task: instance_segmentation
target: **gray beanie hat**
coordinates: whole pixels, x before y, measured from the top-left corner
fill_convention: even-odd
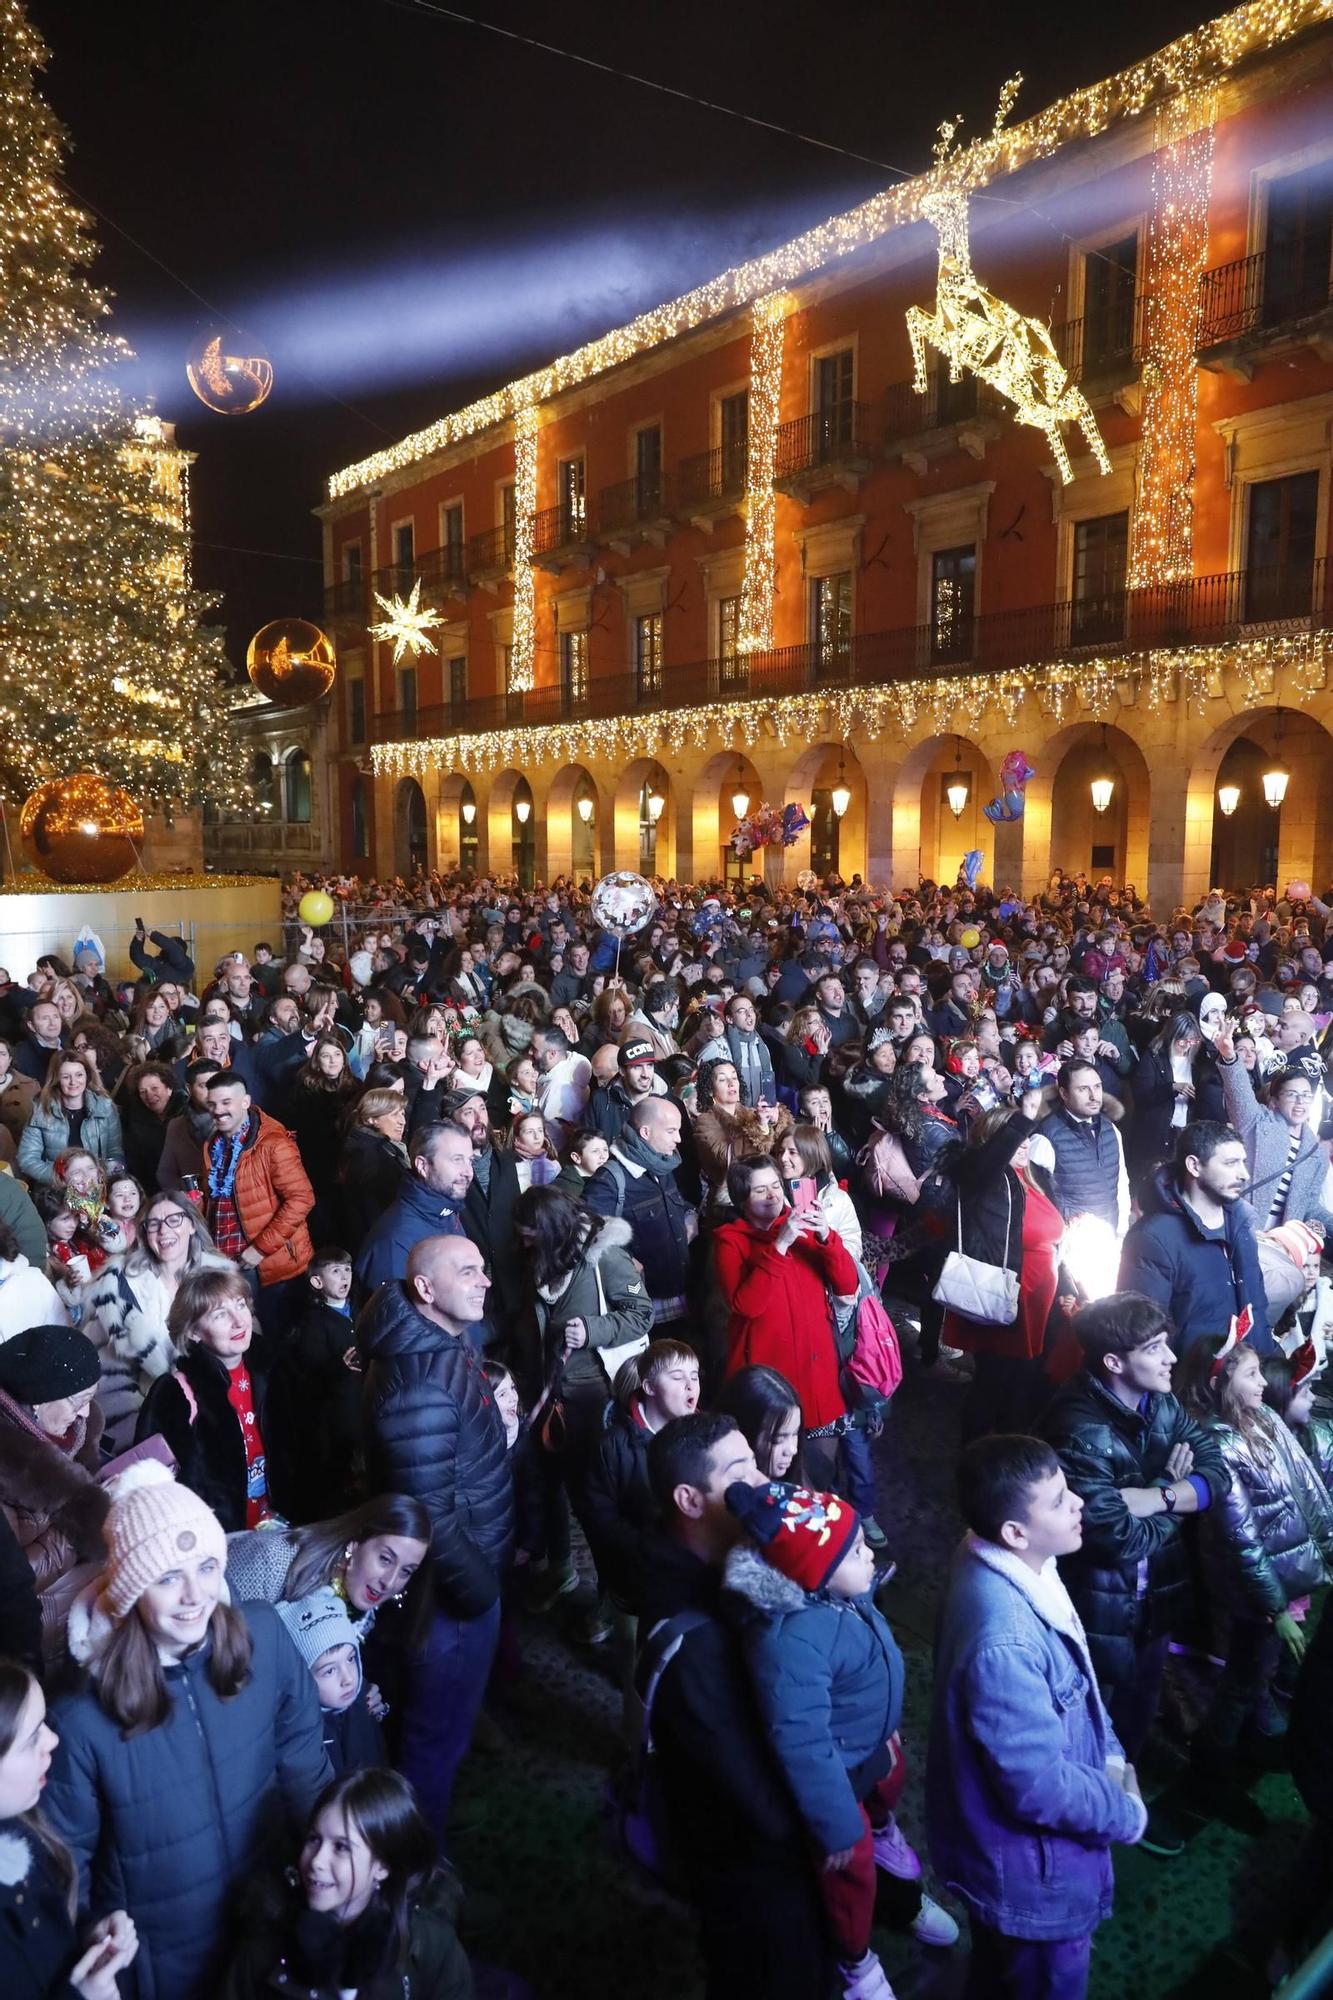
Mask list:
[[[349,1616],[346,1603],[330,1586],[326,1585],[297,1600],[279,1602],[275,1608],[307,1668],[313,1672],[315,1664],[323,1653],[336,1646],[350,1644],[355,1648],[358,1672],[358,1695],[360,1691],[361,1657],[358,1633]]]

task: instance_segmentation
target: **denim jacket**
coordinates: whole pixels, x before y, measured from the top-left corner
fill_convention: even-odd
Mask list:
[[[1146,1818],[1141,1803],[1124,1792],[1115,1769],[1124,1759],[1101,1701],[1080,1626],[1073,1614],[1056,1623],[1046,1577],[1031,1579],[997,1547],[968,1538],[955,1559],[936,1641],[933,1714],[927,1765],[927,1821],[931,1857],[941,1881],[963,1899],[974,1917],[1007,1936],[1037,1940],[1084,1938],[1110,1913],[1113,1885],[1109,1844],[1138,1840]]]

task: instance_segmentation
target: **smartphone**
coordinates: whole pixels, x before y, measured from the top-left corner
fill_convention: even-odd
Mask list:
[[[812,1177],[798,1177],[790,1183],[792,1207],[798,1210],[815,1206],[818,1192],[816,1180]]]

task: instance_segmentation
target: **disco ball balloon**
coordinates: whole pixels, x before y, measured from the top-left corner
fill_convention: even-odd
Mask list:
[[[591,906],[594,917],[603,930],[622,940],[638,932],[648,923],[656,907],[656,895],[649,882],[640,875],[627,871],[608,873],[596,883],[591,895]]]
[[[273,367],[261,345],[248,336],[210,330],[201,335],[189,352],[186,364],[187,378],[196,396],[210,409],[222,415],[245,415],[262,405],[273,387]]]
[[[326,694],[332,685],[336,670],[335,652],[331,642],[317,626],[303,619],[289,618],[271,621],[254,636],[247,651],[247,671],[254,686],[272,702],[297,706]]]
[[[20,836],[28,859],[52,881],[68,884],[107,883],[120,879],[135,865],[144,836],[143,814],[127,792],[94,774],[85,772],[45,783],[29,796],[20,813]]]

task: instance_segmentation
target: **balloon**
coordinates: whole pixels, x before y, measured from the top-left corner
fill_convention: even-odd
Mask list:
[[[1016,750],[1007,755],[1001,767],[1001,787],[1004,792],[1020,791],[1035,773],[1024,752]]]
[[[322,890],[309,890],[301,897],[298,907],[298,913],[302,922],[314,929],[328,924],[333,918],[335,906],[332,897]]]
[[[976,927],[968,926],[960,932],[959,942],[963,949],[970,951],[980,943],[980,932]]]
[[[593,914],[601,928],[612,936],[623,940],[647,926],[656,908],[657,898],[649,882],[640,875],[627,871],[608,873],[595,884],[590,900]]]
[[[963,864],[963,874],[969,888],[975,889],[984,858],[981,850],[970,850],[965,854]],[[965,931],[963,941],[969,949],[979,941],[979,933],[973,932],[970,939]]]

